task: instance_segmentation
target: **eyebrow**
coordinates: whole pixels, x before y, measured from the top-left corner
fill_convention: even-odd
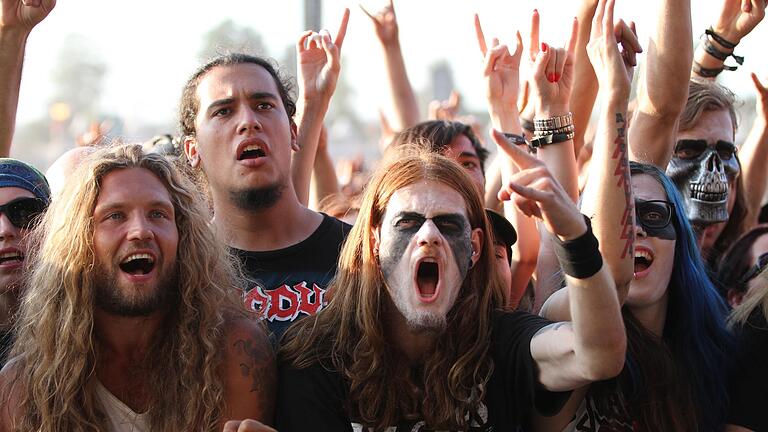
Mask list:
[[[109,203],[95,207],[94,211],[94,215],[96,214],[103,213],[109,211],[123,209],[127,205],[123,202],[112,202],[114,203]],[[147,203],[148,207],[153,208],[158,208],[174,210],[175,212],[175,207],[172,202],[165,201],[155,200]]]
[[[467,152],[462,152],[457,156],[460,157],[469,157],[474,158],[479,160],[479,156],[475,153]]]
[[[448,213],[438,214],[430,218],[428,218],[424,215],[417,212],[402,211],[395,214],[395,218],[407,217],[423,219],[446,218],[458,218],[464,220],[468,219],[462,214],[460,213]]]
[[[270,92],[254,92],[248,95],[248,100],[263,100],[267,99],[276,101],[278,98],[276,95]],[[206,112],[210,114],[211,110],[215,109],[219,107],[229,105],[234,102],[234,98],[222,98],[214,101],[210,103],[206,109]]]

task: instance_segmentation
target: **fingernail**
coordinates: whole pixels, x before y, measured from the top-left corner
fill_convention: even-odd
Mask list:
[[[548,45],[545,43],[541,43],[541,51],[546,53],[548,50]]]
[[[552,72],[547,74],[547,79],[550,83],[554,83],[556,80],[555,81],[556,74]]]
[[[557,73],[554,73],[554,82],[559,82],[559,81],[561,77],[561,75]]]

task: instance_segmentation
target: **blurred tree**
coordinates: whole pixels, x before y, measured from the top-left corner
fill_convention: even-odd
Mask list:
[[[255,30],[250,27],[237,24],[231,18],[223,21],[204,34],[201,47],[198,53],[198,58],[201,62],[205,62],[217,55],[233,52],[240,52],[259,55],[269,55],[263,42],[262,38]]]

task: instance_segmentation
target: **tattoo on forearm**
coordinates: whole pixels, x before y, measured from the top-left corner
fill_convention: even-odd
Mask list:
[[[236,341],[233,345],[241,356],[247,360],[239,364],[241,372],[244,377],[250,377],[252,380],[250,392],[261,391],[264,385],[264,374],[272,360],[272,354],[269,346],[264,346],[257,343],[250,339],[241,339]]]
[[[628,150],[626,138],[626,126],[625,115],[622,113],[616,113],[617,136],[614,142],[615,147],[612,159],[616,160],[616,167],[613,175],[617,178],[617,186],[623,188],[625,197],[625,207],[620,220],[621,228],[620,239],[625,242],[621,255],[622,260],[631,252],[634,240],[633,202],[632,197],[628,156]]]

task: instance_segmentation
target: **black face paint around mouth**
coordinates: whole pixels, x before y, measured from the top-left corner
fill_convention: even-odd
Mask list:
[[[409,212],[403,212],[393,217],[392,235],[389,250],[381,251],[380,262],[382,273],[388,282],[396,278],[397,267],[401,260],[405,258],[405,252],[412,239],[428,219],[434,223],[453,252],[454,256],[462,281],[469,271],[472,248],[471,243],[471,232],[469,224],[465,217],[459,214],[453,214],[439,215],[432,218],[427,218],[420,214]]]

